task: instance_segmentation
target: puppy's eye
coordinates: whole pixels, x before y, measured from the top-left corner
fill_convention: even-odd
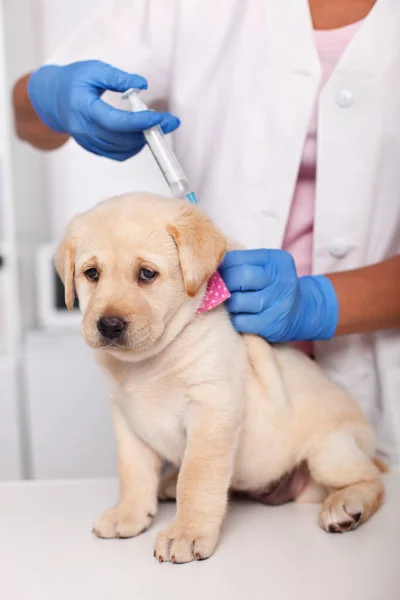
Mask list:
[[[90,268],[85,271],[85,276],[89,279],[93,281],[94,281],[98,280],[99,276],[98,272],[96,268]]]
[[[157,272],[144,268],[143,267],[140,271],[139,276],[139,280],[143,282],[148,282],[152,280],[157,276]]]

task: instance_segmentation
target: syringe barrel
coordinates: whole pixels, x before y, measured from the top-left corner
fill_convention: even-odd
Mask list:
[[[155,126],[143,132],[149,147],[161,170],[174,196],[180,198],[185,198],[190,191],[189,184],[187,179],[178,161],[173,152],[168,146],[164,136],[159,126]]]
[[[155,126],[151,128],[143,131],[146,141],[164,176],[174,196],[179,198],[183,198],[187,197],[191,202],[196,203],[195,195],[191,192],[188,181],[178,161],[173,152],[167,144],[163,132],[159,126]],[[132,111],[137,112],[149,109],[139,96],[140,90],[131,88],[124,93],[123,98],[130,101]]]

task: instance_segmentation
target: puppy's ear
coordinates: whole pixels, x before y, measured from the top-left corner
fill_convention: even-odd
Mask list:
[[[184,205],[181,209],[175,222],[167,227],[168,232],[174,240],[177,247],[186,291],[189,296],[194,297],[202,286],[218,268],[226,252],[226,239],[209,218],[197,208],[190,205]]]
[[[57,249],[55,260],[55,266],[58,274],[63,282],[65,290],[65,303],[69,311],[73,309],[75,298],[75,287],[74,283],[75,267],[75,261],[76,239],[75,231],[77,218],[74,218],[69,225],[65,234]]]

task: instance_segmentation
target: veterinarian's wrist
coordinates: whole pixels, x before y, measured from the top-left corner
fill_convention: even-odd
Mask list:
[[[338,322],[339,313],[338,300],[333,284],[326,276],[321,275],[319,276],[304,276],[299,279],[300,293],[300,304],[301,308],[297,322],[297,330],[295,330],[293,340],[315,341],[320,340],[328,340],[334,337]]]
[[[32,106],[39,117],[46,126],[59,133],[66,133],[66,129],[62,126],[57,117],[56,112],[56,104],[55,100],[57,92],[56,91],[60,75],[62,72],[62,67],[55,65],[45,65],[34,71],[28,81],[27,92]]]

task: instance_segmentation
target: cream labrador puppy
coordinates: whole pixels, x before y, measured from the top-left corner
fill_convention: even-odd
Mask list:
[[[180,563],[208,558],[216,547],[227,506],[229,490],[262,496],[273,484],[299,465],[306,465],[309,478],[298,493],[298,501],[323,501],[319,522],[326,531],[349,531],[368,519],[379,508],[384,494],[380,473],[373,459],[375,448],[374,434],[354,400],[332,383],[312,360],[288,346],[271,346],[260,337],[237,335],[223,306],[198,315],[209,277],[215,272],[227,249],[227,240],[202,211],[188,203],[147,194],[130,194],[109,199],[73,219],[57,252],[56,267],[64,283],[67,307],[72,308],[76,293],[83,316],[82,335],[94,351],[108,381],[118,449],[118,464],[121,487],[119,502],[103,514],[94,525],[94,533],[102,538],[133,537],[148,529],[157,510],[158,497],[177,497],[177,512],[171,524],[157,535],[154,553],[158,560]],[[165,459],[179,469],[179,476],[160,483],[161,463]]]

